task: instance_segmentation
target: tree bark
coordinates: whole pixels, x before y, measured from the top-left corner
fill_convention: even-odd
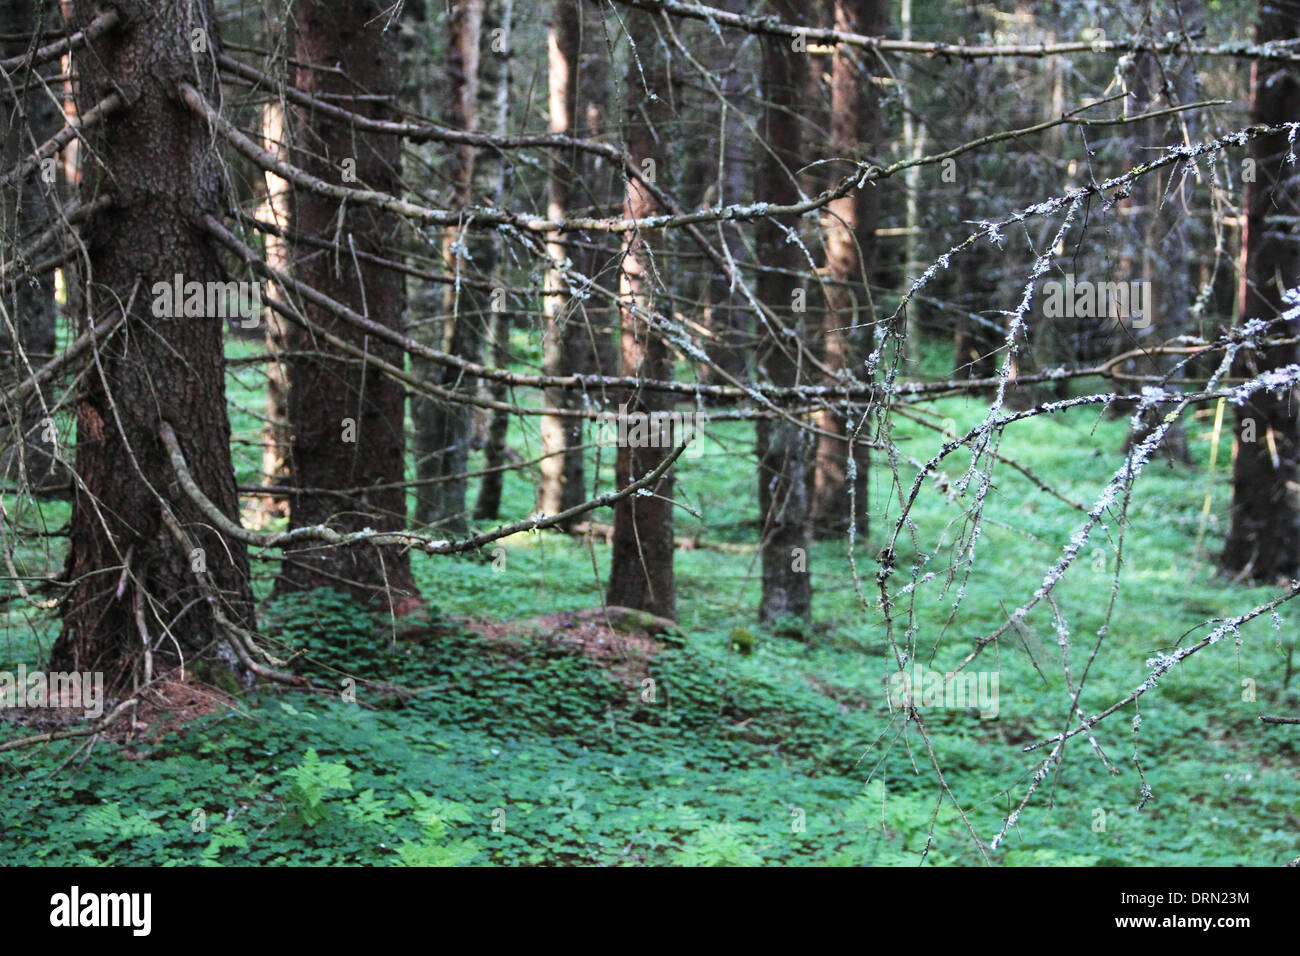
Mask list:
[[[479,87],[479,111],[485,132],[502,136],[507,133],[511,90],[510,58],[514,9],[513,0],[485,0],[482,32],[487,39]],[[499,514],[504,481],[503,467],[506,463],[508,450],[507,441],[510,416],[503,408],[491,411],[484,449],[484,474],[480,485],[473,516],[480,520],[495,520]],[[490,318],[488,332],[493,365],[504,369],[510,361],[510,331],[513,324],[513,315],[503,293],[489,304]],[[488,151],[478,157],[475,166],[476,190],[489,204],[501,206],[505,190],[505,164],[500,152]],[[500,236],[496,230],[476,232],[472,240],[475,260],[483,275],[494,276],[500,256]],[[493,382],[489,388],[489,397],[496,402],[505,403],[510,392],[504,382]]]
[[[297,325],[288,336],[294,353],[316,349],[317,355],[293,355],[288,362],[290,390],[288,412],[292,432],[290,528],[328,523],[339,531],[400,529],[406,525],[404,481],[404,392],[400,384],[348,356],[335,353]],[[403,223],[395,214],[359,204],[345,205],[300,189],[291,194],[293,233],[289,246],[297,279],[391,329],[402,329],[405,300],[402,276],[351,256],[351,250],[389,258]],[[397,49],[384,28],[388,4],[371,0],[340,5],[319,0],[301,0],[295,6],[294,43],[297,88],[374,119],[392,119],[398,90]],[[288,552],[275,586],[278,592],[334,587],[362,600],[390,603],[399,613],[419,604],[406,551],[390,547],[311,547]],[[320,178],[398,194],[400,190],[400,141],[397,137],[359,132],[344,122],[293,107],[291,156],[296,166]],[[310,321],[400,368],[405,358],[398,347],[371,340],[325,310],[305,302],[304,313]],[[305,241],[313,238],[341,243],[340,251],[323,251]],[[327,489],[370,488],[345,502]],[[370,98],[348,99],[361,91]]]
[[[762,587],[759,620],[771,624],[788,617],[810,619],[812,593],[808,560],[810,491],[808,432],[797,423],[781,418],[759,420],[757,427],[758,479],[762,538],[761,543]],[[765,103],[761,128],[766,145],[756,174],[755,194],[767,203],[788,204],[797,200],[799,191],[793,177],[802,163],[802,131],[800,123],[800,101],[806,84],[807,52],[796,52],[793,37],[769,36],[762,39],[763,62],[762,91]],[[793,334],[785,335],[761,318],[766,327],[758,352],[758,372],[774,385],[787,387],[799,383],[802,342],[809,340],[812,329],[801,329],[807,312],[795,310],[795,292],[802,291],[796,274],[801,270],[800,251],[788,237],[800,227],[798,217],[786,215],[760,219],[756,231],[757,261],[766,267],[757,279],[757,296]],[[802,23],[802,10],[795,0],[769,0],[768,10],[784,22]]]
[[[863,339],[868,339],[875,320],[868,283],[876,259],[876,227],[879,215],[879,194],[873,185],[830,203],[826,217],[827,308],[824,314],[824,364],[832,371],[857,368],[863,359]],[[864,430],[851,440],[863,416],[822,410],[813,419],[825,434],[818,435],[812,499],[812,531],[817,538],[831,538],[846,533],[852,523],[859,535],[868,533],[867,483],[870,457],[861,442],[868,438]],[[872,154],[880,132],[880,111],[867,66],[871,59],[855,57],[848,48],[840,47],[833,56],[831,85],[831,155],[861,160]],[[884,33],[885,10],[880,0],[834,0],[835,29],[875,35]]]
[[[548,47],[549,116],[551,133],[569,135],[602,125],[605,84],[595,82],[603,67],[604,38],[601,34],[598,8],[588,0],[554,0]],[[543,354],[544,372],[549,375],[572,375],[608,370],[608,330],[607,309],[587,306],[582,298],[571,295],[569,284],[559,268],[549,268],[545,278]],[[543,415],[540,424],[543,457],[536,509],[552,515],[581,503],[587,498],[583,445],[584,433],[582,419]],[[562,219],[575,204],[590,204],[601,196],[586,180],[597,168],[578,150],[557,149],[552,152],[548,184],[548,216]],[[576,274],[593,276],[595,256],[582,245],[593,242],[589,237],[552,234],[547,241],[548,254],[556,264],[570,259]],[[569,390],[545,389],[542,402],[551,408],[579,408],[587,397]]]
[[[610,605],[630,607],[675,620],[673,478],[671,469],[650,490],[652,495],[636,494],[620,500],[615,507],[610,579],[606,599]],[[658,272],[648,237],[633,231],[626,236],[620,272],[622,375],[666,381],[672,376],[672,356],[667,342],[646,318],[661,312],[666,285]],[[624,21],[640,61],[630,63],[627,76],[627,148],[636,167],[644,169],[646,160],[652,161],[659,180],[669,161],[663,140],[670,99],[667,61],[648,14],[630,10]],[[616,487],[623,488],[658,467],[682,438],[671,426],[656,427],[673,403],[665,394],[633,391],[620,394],[619,417],[627,416],[627,427],[620,427],[615,470]],[[628,178],[623,213],[625,218],[637,220],[663,212],[662,206],[642,183]]]
[[[243,680],[248,677],[213,608],[237,625],[252,626],[252,601],[245,545],[222,538],[181,489],[158,435],[164,420],[174,425],[190,470],[201,490],[230,520],[239,520],[224,388],[223,319],[156,317],[154,282],[171,283],[178,272],[186,281],[223,282],[223,265],[198,220],[224,212],[223,180],[211,133],[181,102],[176,86],[184,80],[217,97],[210,57],[191,53],[192,30],[201,29],[211,50],[217,46],[216,20],[209,2],[118,0],[124,23],[74,58],[78,112],[83,115],[110,90],[123,91],[129,105],[89,131],[82,199],[109,192],[116,204],[82,228],[93,283],[82,293],[87,317],[101,324],[126,304],[125,326],[102,345],[78,395],[76,469],[80,478],[74,498],[67,576],[72,585],[63,608],[63,630],[53,649],[50,666],[57,670],[102,670],[119,691],[141,675],[147,646],[155,672],[179,662],[209,680],[224,672]],[[87,25],[101,5],[80,0],[72,5],[72,29]]]

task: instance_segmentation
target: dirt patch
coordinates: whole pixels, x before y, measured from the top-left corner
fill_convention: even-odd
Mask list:
[[[471,620],[463,622],[466,629],[493,642],[519,650],[523,648],[522,638],[532,643],[540,642],[568,653],[584,656],[592,660],[627,687],[638,688],[649,675],[649,661],[669,644],[682,639],[681,633],[671,621],[627,608],[612,606],[574,612],[563,612],[517,621]]]
[[[121,714],[102,730],[102,737],[124,746],[124,754],[129,757],[138,755],[129,745],[155,743],[169,732],[183,729],[198,719],[211,714],[239,710],[237,698],[219,689],[198,683],[191,679],[182,680],[174,673],[161,677],[141,693],[137,706]],[[85,719],[84,712],[63,701],[63,706],[44,708],[8,708],[0,711],[0,720],[22,726],[26,732],[19,736],[63,735],[70,731],[83,731],[103,718]],[[104,701],[104,717],[110,716],[120,704],[120,700]],[[76,734],[82,739],[89,737]]]

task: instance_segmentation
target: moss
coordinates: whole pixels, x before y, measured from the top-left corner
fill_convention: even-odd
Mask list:
[[[748,628],[742,626],[732,629],[730,636],[730,649],[746,656],[752,654],[756,643],[756,639],[752,631]]]

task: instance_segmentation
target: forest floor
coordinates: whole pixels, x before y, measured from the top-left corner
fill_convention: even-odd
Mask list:
[[[1279,864],[1300,856],[1300,753],[1295,728],[1261,726],[1260,714],[1300,714],[1300,679],[1286,681],[1299,630],[1288,607],[1187,659],[1141,699],[1070,742],[996,850],[987,845],[1024,798],[1049,750],[1022,751],[1068,728],[1070,699],[1051,609],[1042,606],[983,653],[1000,678],[996,717],[969,708],[924,708],[928,741],[890,705],[885,685],[897,667],[883,637],[871,559],[898,515],[898,494],[882,461],[872,464],[872,533],[855,548],[867,606],[856,594],[843,541],[814,544],[810,554],[816,617],[801,639],[765,632],[752,622],[760,593],[750,426],[726,422],[709,431],[703,456],[680,463],[678,534],[697,543],[676,556],[680,632],[624,617],[607,623],[598,613],[609,554],[604,539],[530,533],[501,541],[498,554],[413,559],[427,618],[392,622],[329,592],[267,606],[259,625],[272,651],[300,666],[328,694],[274,689],[195,706],[151,733],[143,727],[128,740],[68,741],[0,754],[0,864],[627,864],[648,863],[1122,865]],[[1080,709],[1095,715],[1148,677],[1150,658],[1203,637],[1216,621],[1277,596],[1279,589],[1226,583],[1214,570],[1228,498],[1226,441],[1210,476],[1211,414],[1188,422],[1193,467],[1153,461],[1137,486],[1124,530],[1122,585],[1101,640],[1114,577],[1116,521],[1096,531],[1055,595],[1070,630],[1072,674],[1089,669]],[[960,579],[945,590],[940,579],[914,592],[918,646],[929,669],[948,670],[1032,594],[1081,522],[1082,514],[999,465],[975,565],[954,616]],[[1082,409],[1009,428],[1000,450],[1088,507],[1120,463],[1126,423]],[[8,601],[0,670],[39,666],[57,625],[13,599]],[[914,511],[918,546],[947,559],[962,525],[962,502],[930,487]],[[231,386],[240,482],[256,481],[257,375],[245,368]],[[55,538],[19,540],[14,557],[31,576],[54,573],[63,561]],[[938,434],[898,418],[895,436],[915,459],[935,453]],[[947,399],[936,410],[965,430],[985,412],[978,399]],[[532,485],[510,474],[502,517],[531,512]],[[66,503],[43,504],[47,528],[66,522]],[[33,523],[32,507],[5,496],[10,516]],[[516,431],[511,443],[528,459],[536,440]],[[0,742],[32,731],[0,719]],[[1210,488],[1215,496],[1201,548],[1202,501]],[[915,547],[905,535],[897,566],[909,568]],[[256,562],[264,595],[275,563]]]

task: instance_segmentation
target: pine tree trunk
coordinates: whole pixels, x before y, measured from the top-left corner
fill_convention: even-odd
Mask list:
[[[606,603],[638,609],[675,621],[673,478],[670,470],[650,489],[651,495],[634,494],[619,501],[615,507],[611,569]],[[664,280],[658,273],[650,238],[632,231],[625,239],[621,268],[621,333],[622,375],[655,380],[671,379],[672,359],[668,344],[646,318],[663,312]],[[627,150],[637,168],[645,169],[650,159],[660,179],[669,159],[655,136],[667,118],[669,80],[664,53],[646,14],[630,11],[625,21],[639,61],[629,64],[628,78]],[[659,466],[682,437],[669,426],[658,430],[656,413],[668,412],[673,402],[663,393],[637,390],[620,395],[619,417],[626,416],[616,454],[615,485],[621,489]],[[639,181],[628,179],[623,216],[637,221],[663,212],[660,202]]]
[[[154,315],[154,283],[170,283],[178,272],[188,282],[223,282],[223,265],[198,219],[224,213],[223,180],[211,133],[180,101],[177,84],[187,81],[215,99],[218,92],[209,57],[191,54],[192,29],[203,29],[211,50],[218,45],[212,5],[168,0],[118,0],[124,23],[73,59],[78,79],[78,113],[84,116],[107,89],[132,91],[132,102],[88,133],[82,200],[108,192],[116,204],[82,228],[94,282],[82,295],[87,313],[101,323],[128,302],[125,326],[99,347],[95,373],[84,376],[78,400],[76,470],[81,479],[74,498],[62,632],[51,654],[53,670],[106,670],[109,682],[121,690],[140,675],[147,641],[156,673],[183,660],[188,670],[211,680],[221,672],[247,677],[210,604],[239,626],[252,624],[252,604],[247,553],[242,542],[223,539],[181,489],[159,436],[163,421],[173,424],[191,474],[205,496],[231,520],[239,520],[224,388],[223,319],[160,317]],[[73,30],[87,25],[101,5],[81,0],[72,5]]]
[[[549,42],[548,70],[550,130],[553,134],[576,135],[585,127],[600,126],[605,83],[599,83],[604,40],[597,6],[588,0],[554,0]],[[569,283],[558,268],[550,268],[545,277],[543,364],[547,375],[573,375],[610,370],[608,310],[596,303],[589,307],[581,298],[570,295]],[[543,416],[540,423],[542,450],[537,510],[552,515],[586,500],[583,419],[564,416]],[[558,149],[552,153],[548,185],[548,215],[554,220],[601,199],[602,190],[593,188],[587,177],[596,171],[593,163],[578,150]],[[547,252],[556,264],[570,259],[577,275],[593,276],[596,258],[582,246],[592,241],[590,236],[555,234],[548,238]],[[584,396],[571,390],[545,389],[542,402],[550,408],[577,409],[584,405]]]
[[[339,531],[400,529],[406,525],[404,480],[404,391],[399,384],[350,356],[334,353],[297,325],[290,331],[290,346],[295,353],[316,349],[318,354],[289,358],[289,419],[292,430],[290,528],[328,523]],[[297,279],[376,321],[399,330],[403,322],[404,288],[400,274],[351,257],[351,245],[359,252],[391,258],[393,239],[403,231],[397,215],[355,203],[340,211],[338,201],[296,189],[291,200],[293,231],[290,248]],[[376,119],[393,119],[398,81],[396,46],[384,28],[388,5],[374,0],[338,5],[321,0],[301,0],[295,6],[296,87],[312,95],[328,97],[354,111]],[[302,107],[292,108],[293,163],[317,177],[397,194],[400,189],[400,139],[363,132]],[[313,546],[288,552],[276,585],[278,592],[333,586],[360,599],[391,602],[400,612],[418,603],[407,553],[401,549],[368,547],[337,548]],[[304,313],[308,320],[400,368],[404,356],[396,346],[373,341],[324,309],[305,302]],[[341,252],[323,251],[304,240],[341,241]],[[390,100],[348,99],[359,89]],[[367,489],[342,498],[328,489]]]
[[[507,133],[511,87],[510,60],[514,8],[513,0],[485,0],[482,33],[487,40],[479,85],[479,112],[485,133],[501,136]],[[484,449],[484,475],[481,481],[473,515],[478,520],[496,520],[500,511],[505,474],[500,470],[506,463],[509,411],[492,409]],[[504,369],[510,361],[510,331],[514,321],[509,303],[503,295],[491,297],[488,331],[493,366]],[[497,151],[486,151],[478,157],[475,166],[476,192],[487,204],[501,206],[505,189],[505,163]],[[479,270],[486,276],[494,276],[500,256],[500,236],[496,230],[477,232],[473,238],[474,258]],[[491,399],[502,404],[508,400],[509,390],[505,383],[493,381],[487,392]]]
[[[811,443],[805,428],[785,418],[760,419],[757,428],[759,502],[762,527],[762,592],[759,621],[771,624],[787,617],[810,619],[812,591],[808,565]],[[784,205],[798,200],[798,190],[792,177],[802,164],[802,130],[800,122],[800,101],[806,84],[807,52],[795,51],[792,37],[763,37],[762,91],[765,103],[761,129],[767,148],[761,156],[755,183],[756,196],[766,202]],[[812,330],[803,328],[807,312],[795,310],[795,293],[802,290],[796,276],[802,266],[799,250],[787,237],[800,226],[797,216],[764,217],[756,227],[756,260],[767,268],[758,275],[757,296],[795,336],[783,336],[766,321],[757,361],[759,376],[778,386],[796,385],[800,372],[798,340],[808,341]],[[768,10],[784,22],[802,23],[802,7],[793,0],[769,0]]]
[[[869,310],[870,297],[866,283],[875,264],[879,204],[877,188],[871,186],[831,202],[826,213],[826,271],[829,284],[827,307],[824,318],[824,362],[829,370],[859,369],[865,354],[860,344],[869,339],[876,318]],[[857,430],[863,414],[847,414],[825,409],[815,416],[816,425],[826,434],[818,435],[812,499],[812,531],[819,539],[844,535],[852,522],[858,534],[865,535],[868,530],[867,482],[870,460],[865,446],[849,440],[856,430],[858,442],[868,439],[866,429]],[[873,58],[854,56],[848,48],[838,47],[832,63],[831,156],[864,159],[873,152],[880,133],[880,113],[867,66]],[[884,33],[884,11],[881,0],[835,0],[834,9],[835,29],[872,35]]]

